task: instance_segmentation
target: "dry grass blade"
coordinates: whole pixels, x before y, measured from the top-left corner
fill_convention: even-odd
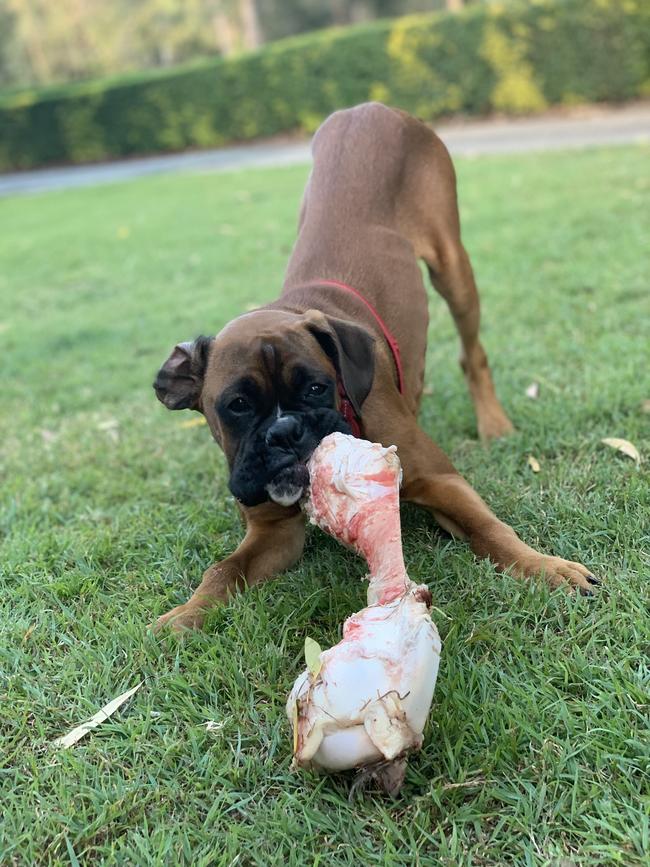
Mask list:
[[[635,445],[627,440],[619,438],[605,438],[600,441],[606,445],[633,459],[638,466],[641,461],[641,457]]]
[[[293,751],[294,757],[297,752],[299,744],[299,705],[297,700],[293,707],[292,719],[293,737]]]
[[[67,748],[72,746],[90,731],[98,726],[105,721],[131,697],[142,687],[143,681],[136,685],[136,686],[117,697],[111,701],[98,711],[92,718],[71,730],[69,733],[53,741],[52,745],[56,747]]]
[[[184,429],[192,428],[200,426],[207,424],[205,417],[201,416],[184,421],[180,423],[180,427]]]
[[[442,788],[444,791],[457,789],[483,786],[489,782],[486,778],[480,777],[472,779],[463,782],[455,783],[448,783],[443,785]]]

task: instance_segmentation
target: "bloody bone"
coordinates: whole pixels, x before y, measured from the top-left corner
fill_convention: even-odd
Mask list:
[[[323,440],[309,462],[311,489],[305,508],[312,522],[366,558],[369,566],[368,606],[345,620],[342,640],[335,647],[321,652],[319,670],[305,671],[297,680],[287,701],[287,712],[294,725],[294,754],[297,765],[331,771],[368,767],[377,763],[398,762],[399,772],[389,774],[391,792],[399,788],[403,775],[405,753],[420,746],[436,680],[440,651],[440,638],[427,610],[431,597],[426,585],[416,585],[407,576],[402,554],[399,509],[400,464],[395,450],[335,432]]]

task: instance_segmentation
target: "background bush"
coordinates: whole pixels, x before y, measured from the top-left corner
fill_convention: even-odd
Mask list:
[[[604,100],[619,101],[650,94],[650,4],[645,0],[534,0],[526,3],[481,5],[455,15],[435,13],[322,32],[274,43],[253,54],[116,80],[100,80],[64,87],[10,94],[0,100],[0,169],[25,168],[56,162],[78,162],[215,145],[296,130],[311,132],[332,110],[374,98],[405,108],[427,119],[458,112],[477,114],[492,111],[531,113],[551,105]]]

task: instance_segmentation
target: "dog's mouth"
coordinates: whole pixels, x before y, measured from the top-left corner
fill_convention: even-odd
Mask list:
[[[325,436],[335,431],[351,434],[350,426],[336,410],[322,408],[300,416],[301,427],[296,425],[290,430],[286,428],[286,422],[269,437],[269,425],[263,425],[242,440],[232,463],[229,487],[234,496],[246,507],[253,507],[269,500],[283,506],[294,506],[305,494],[309,484],[309,475],[306,464],[314,450]],[[273,419],[272,424],[276,425],[277,421]]]
[[[281,470],[266,486],[266,490],[271,500],[283,506],[291,506],[301,499],[309,485],[309,474],[306,464],[302,462],[298,462]]]

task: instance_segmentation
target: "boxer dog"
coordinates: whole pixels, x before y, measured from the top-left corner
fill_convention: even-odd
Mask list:
[[[270,305],[237,317],[215,336],[176,345],[153,384],[158,397],[170,410],[193,409],[203,413],[214,438],[226,454],[230,472],[229,488],[237,500],[246,525],[245,538],[233,554],[208,569],[191,599],[158,618],[157,626],[169,624],[176,629],[200,627],[209,608],[228,599],[236,590],[259,583],[296,563],[304,548],[304,520],[298,502],[309,481],[305,463],[322,438],[333,431],[352,432],[384,445],[396,444],[403,469],[402,499],[427,508],[446,531],[467,541],[473,551],[523,579],[541,574],[551,586],[574,586],[589,595],[597,580],[584,565],[538,552],[520,540],[512,528],[499,520],[418,424],[417,416],[423,388],[428,318],[427,293],[417,260],[424,260],[435,288],[448,304],[461,340],[461,364],[475,409],[480,437],[484,442],[514,430],[496,395],[485,351],[479,339],[479,300],[471,266],[461,240],[454,168],[445,146],[428,126],[403,112],[374,102],[334,113],[321,126],[313,139],[313,166],[301,206],[298,235],[280,297]]]

